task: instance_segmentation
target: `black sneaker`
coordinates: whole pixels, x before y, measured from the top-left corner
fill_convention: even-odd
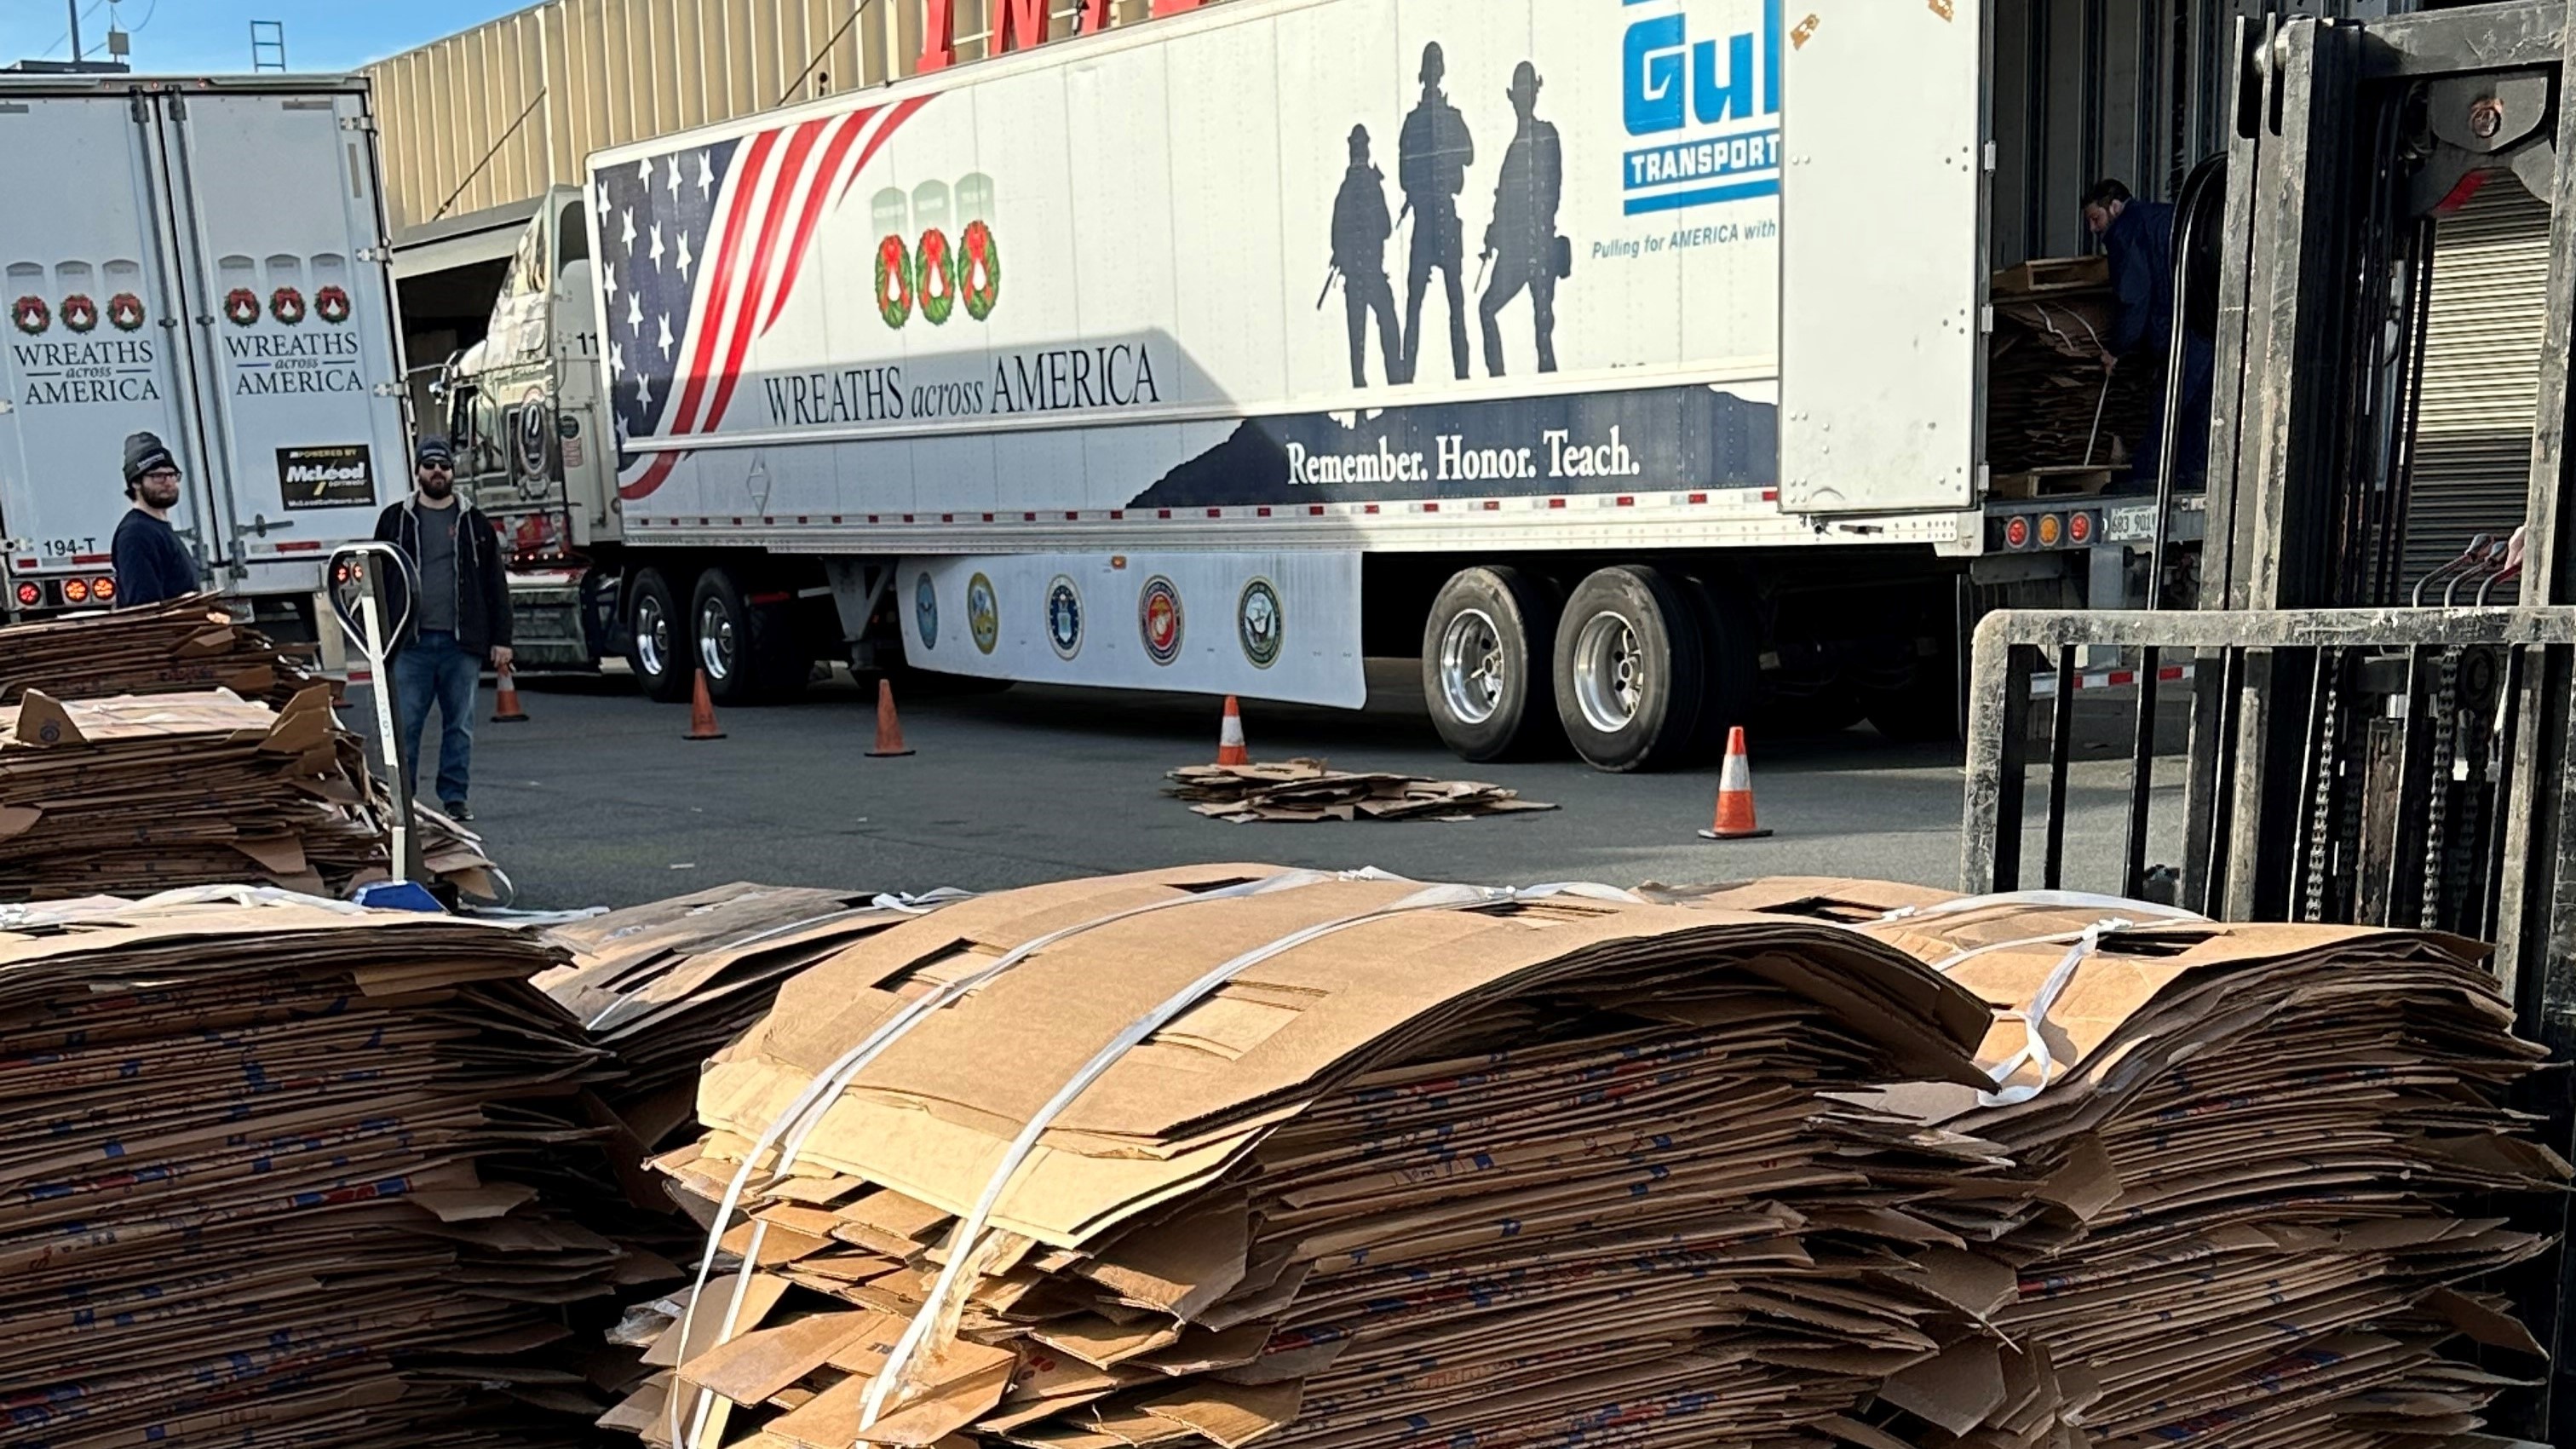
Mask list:
[[[472,822],[475,817],[468,803],[462,799],[442,803],[440,808],[448,817],[460,823]]]

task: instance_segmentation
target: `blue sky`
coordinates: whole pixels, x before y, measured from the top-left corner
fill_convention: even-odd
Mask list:
[[[101,53],[111,15],[133,35],[133,62],[137,71],[204,73],[250,69],[250,20],[283,21],[291,68],[302,71],[344,71],[520,8],[529,0],[80,0],[83,39],[94,59]],[[0,66],[27,58],[69,59],[68,10],[64,0],[0,0]]]

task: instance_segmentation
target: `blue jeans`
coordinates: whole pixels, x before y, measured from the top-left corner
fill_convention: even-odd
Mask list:
[[[442,803],[468,800],[472,718],[483,660],[463,647],[453,633],[425,630],[397,654],[392,663],[403,749],[402,766],[407,791],[416,797],[421,744],[430,708],[434,702],[443,716],[436,798]]]

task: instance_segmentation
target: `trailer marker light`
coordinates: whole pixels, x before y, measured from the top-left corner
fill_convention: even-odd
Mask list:
[[[93,601],[101,603],[112,603],[117,593],[115,581],[112,576],[101,576],[91,580],[91,590]]]
[[[2052,547],[2059,543],[2063,536],[2064,526],[2060,516],[2048,513],[2040,518],[2038,526],[2038,535],[2041,546]]]
[[[2014,517],[2007,521],[2004,530],[2004,537],[2008,546],[2015,549],[2026,548],[2029,542],[2030,532],[2029,520],[2024,517]]]
[[[16,587],[16,597],[21,607],[35,607],[42,601],[42,591],[39,585],[31,581],[19,583]]]
[[[2070,516],[2068,523],[2068,534],[2070,541],[2079,544],[2088,543],[2093,533],[2093,522],[2090,514],[2078,513]]]
[[[1439,513],[1441,506],[1437,501],[1422,503],[1422,511],[1431,514]]]
[[[1567,507],[1567,500],[1563,498],[1549,498],[1546,505],[1550,510],[1560,510]]]
[[[1709,500],[1709,495],[1705,493],[1692,493],[1687,496],[1687,503],[1694,505],[1705,505]]]
[[[1222,519],[1224,510],[1220,507],[1211,507],[1206,510],[1206,517],[1213,519]]]
[[[1068,511],[1065,515],[1065,521],[1070,522],[1078,522],[1081,514],[1077,511]]]
[[[1165,508],[1157,510],[1157,516],[1159,520],[1168,520],[1172,518],[1172,513],[1170,509]]]
[[[1319,517],[1325,515],[1326,509],[1322,504],[1308,505],[1307,511],[1309,516]]]
[[[1373,503],[1364,505],[1364,513],[1370,515],[1377,515],[1380,511],[1380,505]]]
[[[1260,518],[1269,518],[1273,516],[1273,512],[1271,508],[1267,506],[1263,506],[1256,509],[1256,516]]]
[[[1616,497],[1614,506],[1623,508],[1635,506],[1634,496],[1622,495]]]
[[[87,602],[89,597],[89,587],[85,581],[76,577],[63,580],[61,587],[65,603],[76,605]]]
[[[1482,505],[1483,511],[1500,511],[1501,505],[1499,500],[1486,500]]]

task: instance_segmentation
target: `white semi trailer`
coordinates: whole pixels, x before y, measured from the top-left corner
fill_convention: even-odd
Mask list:
[[[124,511],[119,445],[131,431],[155,431],[174,452],[187,482],[173,519],[210,585],[242,599],[271,623],[289,617],[308,627],[324,561],[337,544],[369,533],[379,507],[408,487],[407,421],[369,92],[362,77],[159,78],[0,74],[0,294],[9,326],[0,336],[0,519],[12,616],[114,602],[110,542]]]
[[[1362,704],[1365,656],[1419,653],[1433,717],[1456,751],[1479,761],[1571,744],[1603,768],[1659,767],[1699,757],[1747,716],[1932,737],[1955,730],[1957,647],[1973,564],[1999,585],[2081,580],[2111,604],[2144,587],[2129,556],[2156,528],[2152,498],[1995,502],[1983,447],[1989,275],[1988,23],[1981,0],[1791,6],[1772,0],[1240,0],[603,153],[530,227],[487,338],[449,369],[450,404],[477,497],[516,536],[524,659],[576,667],[621,650],[655,696],[682,699],[701,667],[720,700],[797,689],[819,657],[958,676]]]

